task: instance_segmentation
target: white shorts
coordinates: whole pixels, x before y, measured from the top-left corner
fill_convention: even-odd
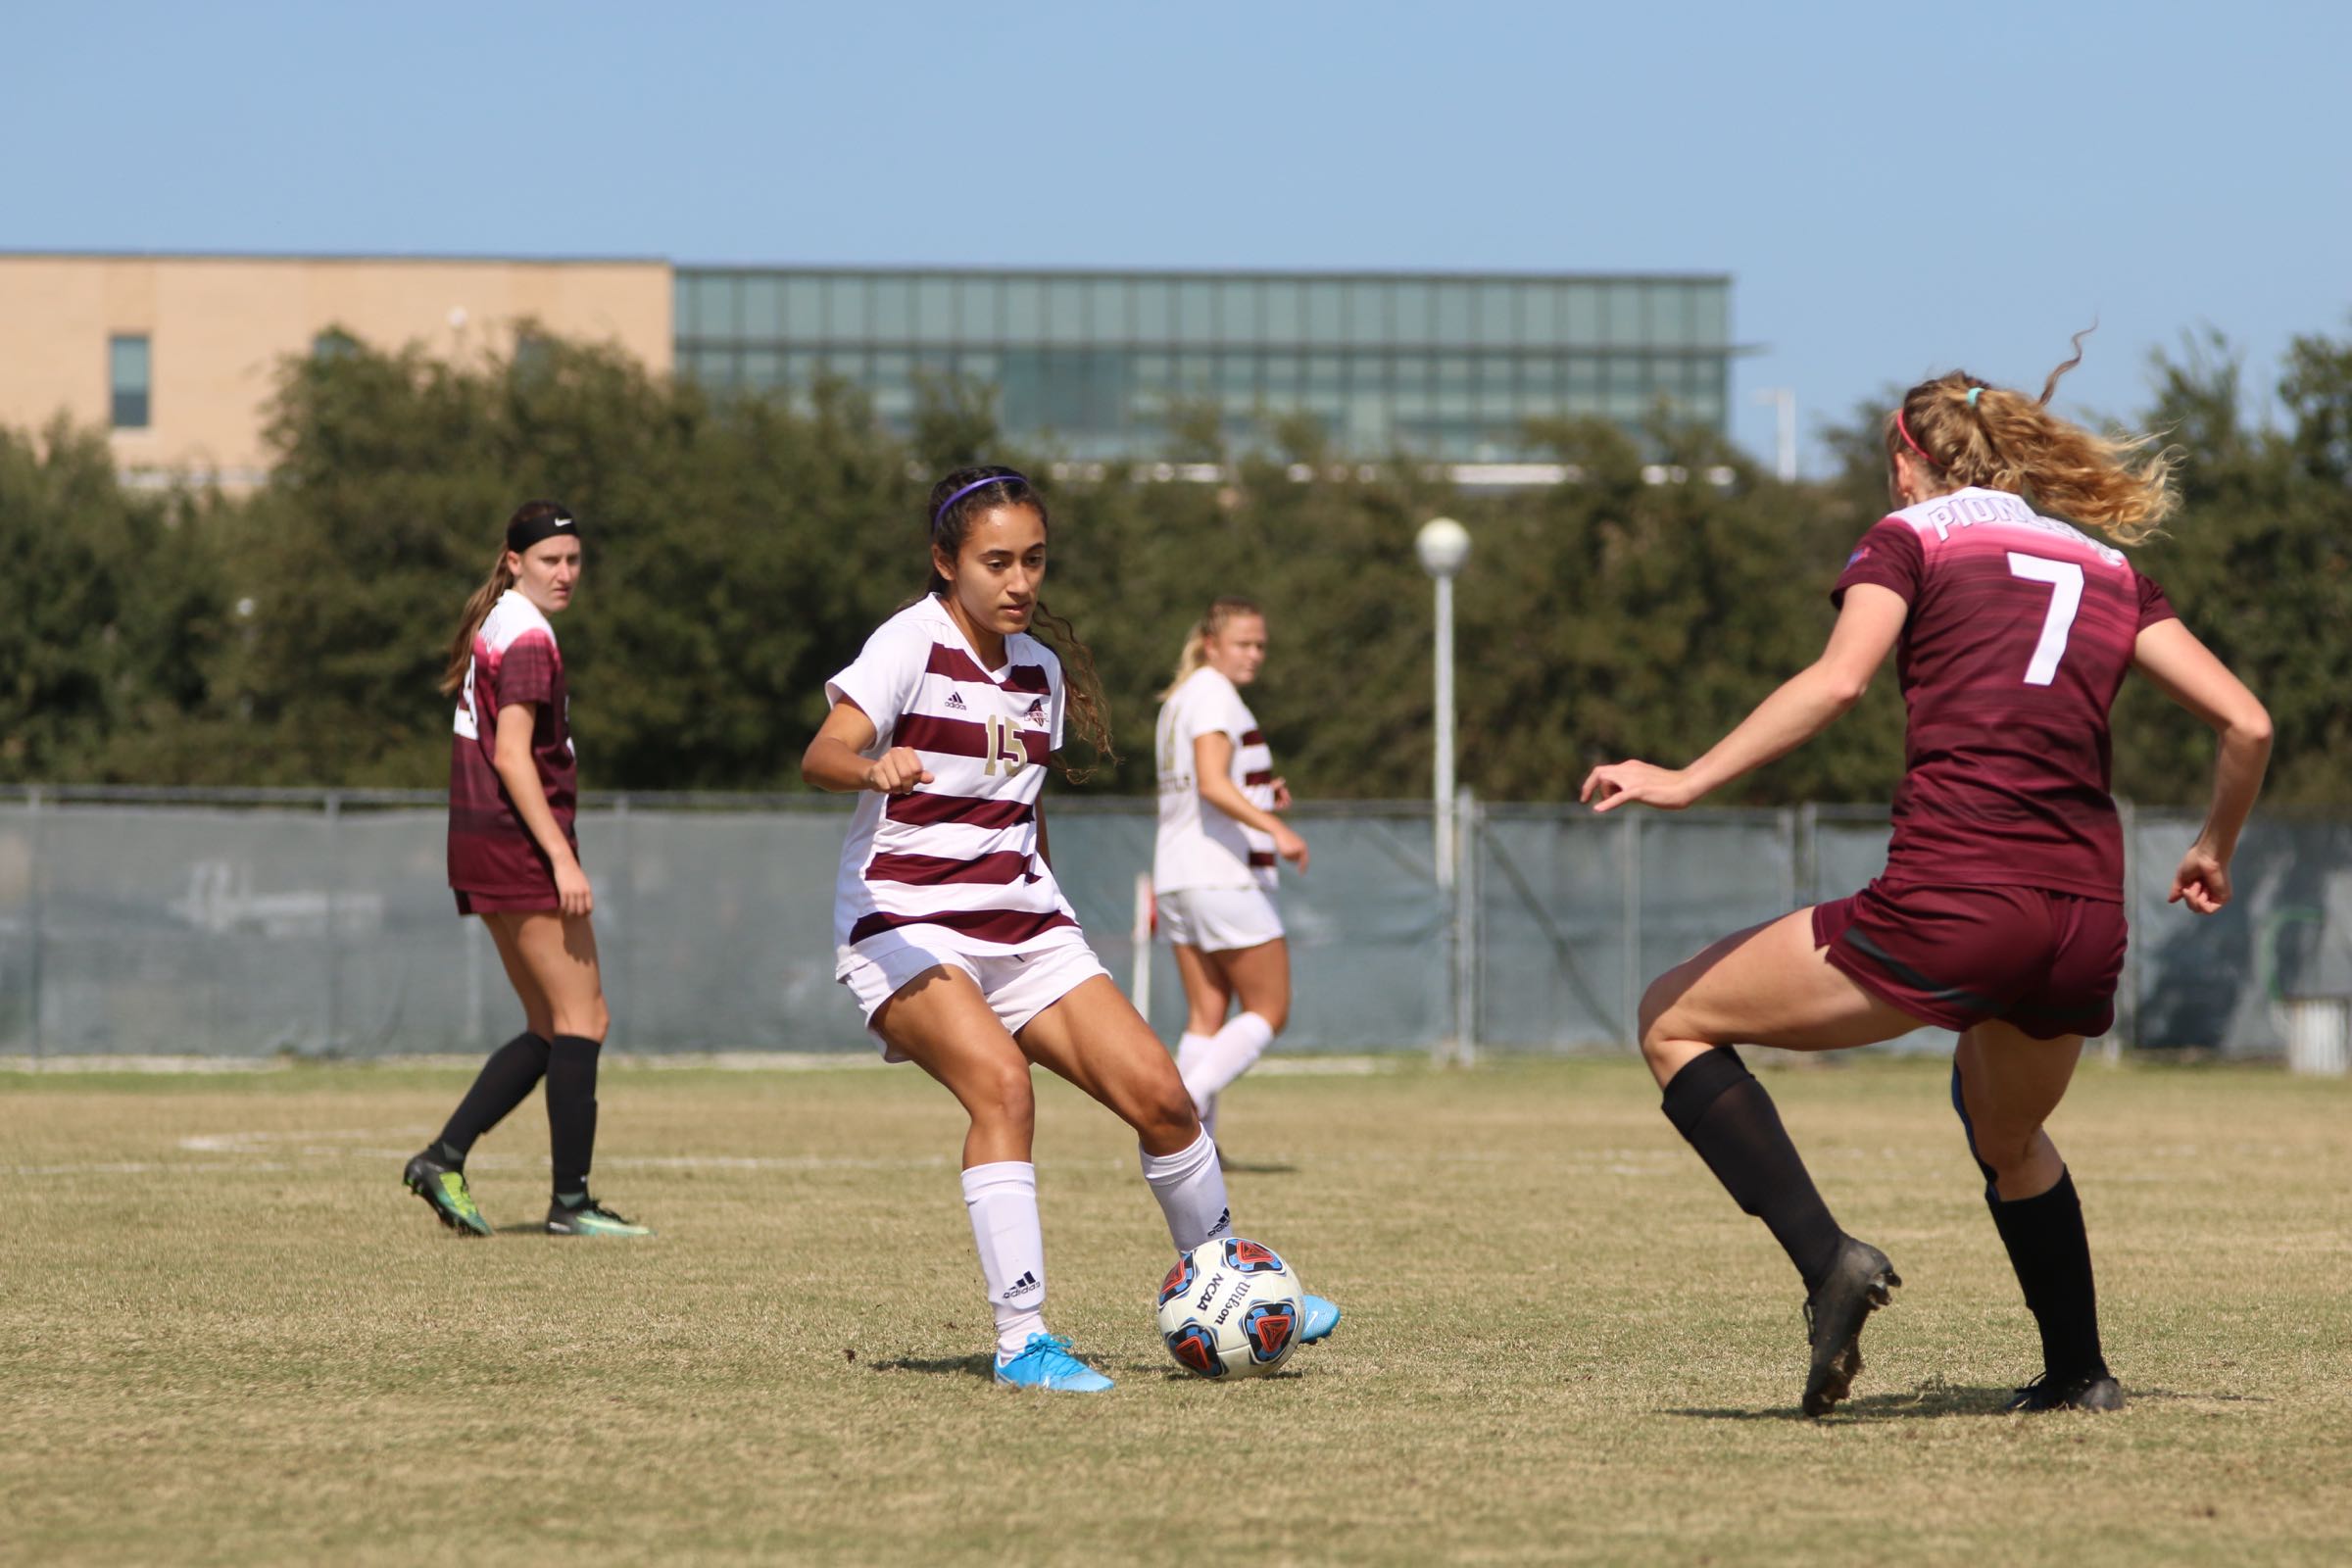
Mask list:
[[[1188,889],[1155,896],[1156,922],[1160,935],[1173,945],[1194,947],[1205,952],[1235,951],[1257,947],[1286,935],[1273,895],[1259,888],[1236,889]]]
[[[1080,931],[1073,927],[1066,931],[1067,941],[1019,954],[974,955],[941,945],[929,947],[913,944],[888,950],[877,956],[848,956],[839,980],[851,990],[886,1061],[905,1061],[872,1027],[872,1018],[881,1006],[916,976],[933,967],[950,966],[970,975],[1007,1032],[1016,1034],[1036,1016],[1095,975],[1108,975]]]

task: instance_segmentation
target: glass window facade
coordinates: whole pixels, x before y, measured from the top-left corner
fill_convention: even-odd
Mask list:
[[[151,423],[151,343],[147,335],[117,335],[110,338],[109,363],[111,400],[111,424],[118,429],[146,429]]]
[[[1634,428],[1660,407],[1682,421],[1728,430],[1730,279],[1722,276],[1245,274],[679,268],[676,273],[677,366],[710,388],[803,394],[817,374],[841,375],[863,387],[886,421],[904,428],[912,417],[923,377],[953,374],[995,386],[1004,432],[1083,460],[1157,460],[1169,454],[1172,414],[1213,405],[1230,442],[1265,446],[1280,420],[1308,416],[1340,454],[1371,460],[1400,454],[1467,464],[1544,458],[1528,436],[1530,422],[1597,416]],[[139,343],[139,394],[144,411],[144,339]],[[118,347],[117,410],[124,394]]]

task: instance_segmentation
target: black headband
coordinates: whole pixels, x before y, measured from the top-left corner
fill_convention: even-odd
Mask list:
[[[559,507],[511,521],[506,532],[506,548],[518,554],[551,537],[564,536],[576,538],[578,533],[576,521],[567,512]]]

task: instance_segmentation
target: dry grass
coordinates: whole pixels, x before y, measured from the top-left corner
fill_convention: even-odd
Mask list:
[[[1865,1339],[1871,1366],[1846,1412],[1824,1424],[1796,1417],[1802,1336],[1793,1275],[1667,1129],[1637,1067],[1586,1061],[1252,1080],[1228,1102],[1237,1211],[1349,1311],[1340,1335],[1274,1381],[1225,1388],[1178,1376],[1150,1336],[1165,1233],[1111,1119],[1056,1087],[1046,1093],[1040,1152],[1054,1321],[1122,1384],[1101,1398],[1008,1394],[983,1380],[986,1314],[955,1179],[956,1108],[913,1071],[609,1071],[599,1190],[662,1232],[646,1244],[455,1239],[396,1180],[465,1080],[457,1072],[319,1067],[232,1080],[0,1077],[0,1171],[9,1191],[0,1280],[0,1560],[48,1563],[863,1562],[1333,1561],[2316,1563],[2352,1559],[2351,1089],[2240,1070],[2086,1069],[2055,1130],[2076,1164],[2094,1231],[2110,1350],[2132,1402],[2120,1417],[2004,1417],[1997,1402],[2034,1368],[2032,1339],[1934,1068],[1878,1062],[1771,1079],[1842,1222],[1887,1249],[1910,1283]],[[476,1189],[496,1221],[539,1216],[545,1139],[535,1103],[476,1152]]]

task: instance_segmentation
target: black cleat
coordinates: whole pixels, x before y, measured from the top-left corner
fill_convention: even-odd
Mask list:
[[[2004,1407],[2007,1412],[2034,1413],[2058,1410],[2114,1411],[2124,1408],[2124,1397],[2119,1384],[2102,1366],[2098,1371],[2058,1378],[2046,1372],[2019,1391]]]
[[[546,1230],[553,1235],[588,1237],[641,1237],[655,1234],[650,1228],[627,1219],[583,1193],[575,1203],[560,1199],[552,1200],[546,1222]]]
[[[1849,1237],[1844,1240],[1833,1269],[1808,1298],[1805,1307],[1810,1347],[1810,1363],[1801,1402],[1804,1414],[1815,1418],[1826,1414],[1846,1396],[1863,1365],[1857,1342],[1868,1313],[1890,1302],[1892,1290],[1902,1284],[1886,1256],[1877,1249]]]
[[[442,1224],[462,1234],[489,1236],[492,1228],[475,1203],[462,1167],[440,1158],[434,1151],[428,1150],[410,1158],[403,1171],[404,1185],[426,1201]]]

